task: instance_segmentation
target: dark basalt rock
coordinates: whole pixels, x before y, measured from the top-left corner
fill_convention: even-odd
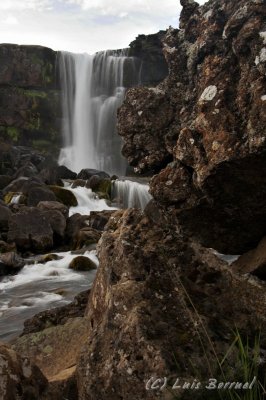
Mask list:
[[[93,169],[90,169],[89,168],[81,170],[77,176],[77,179],[87,180],[91,178],[91,177],[95,175],[96,176],[101,177],[99,178],[104,178],[109,179],[110,177],[106,172]]]
[[[129,47],[128,56],[136,58],[135,62],[136,64],[135,68],[140,71],[138,78],[134,85],[141,83],[143,85],[155,85],[162,81],[168,74],[168,66],[163,54],[163,46],[161,41],[165,34],[165,31],[161,31],[157,33],[149,35],[139,35],[134,41],[130,43]],[[131,63],[127,68],[127,63],[125,66],[124,78],[125,82],[124,83],[126,87],[132,86],[132,75],[137,72],[130,70]]]

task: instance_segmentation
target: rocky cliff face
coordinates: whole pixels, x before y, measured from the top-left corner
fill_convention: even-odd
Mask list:
[[[129,90],[125,101],[119,112],[119,131],[125,142],[122,152],[138,172],[162,170],[151,182],[151,193],[159,203],[171,208],[172,215],[187,234],[199,238],[204,245],[215,248],[222,252],[239,253],[251,248],[265,232],[266,213],[265,152],[266,105],[265,78],[266,49],[265,45],[266,29],[265,23],[266,9],[264,0],[221,1],[210,1],[200,8],[195,1],[182,0],[183,9],[180,22],[180,30],[169,29],[163,41],[165,57],[169,68],[169,75],[158,87],[142,87]]]
[[[12,143],[18,145],[26,145],[42,150],[47,150],[56,154],[60,145],[60,116],[61,112],[60,99],[56,76],[56,52],[50,49],[39,46],[21,46],[9,44],[0,44],[0,137],[2,141]]]

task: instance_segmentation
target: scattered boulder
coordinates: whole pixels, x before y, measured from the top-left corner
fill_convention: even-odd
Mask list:
[[[114,210],[105,210],[103,211],[91,211],[89,218],[90,223],[90,227],[97,230],[102,231],[103,231],[110,218],[116,211]]]
[[[0,175],[0,190],[2,190],[12,181],[12,177],[11,177],[7,175]]]
[[[6,206],[0,205],[0,230],[2,231],[6,231],[8,230],[9,220],[12,214],[12,212]]]
[[[3,254],[0,255],[0,262],[2,266],[2,267],[6,267],[6,273],[4,274],[15,274],[20,271],[19,270],[23,268],[25,264],[26,263],[24,259],[18,255],[15,251],[10,251],[12,252],[7,252]]]
[[[87,183],[87,181],[85,180],[79,179],[75,179],[71,186],[73,188],[81,187],[85,187]]]
[[[48,211],[43,211],[43,214],[46,219],[49,223],[53,231],[54,235],[54,243],[61,242],[63,241],[65,235],[66,225],[66,219],[62,213],[60,211],[56,210],[46,210]]]
[[[71,262],[69,266],[69,268],[74,270],[77,271],[89,271],[97,269],[97,265],[89,258],[84,256],[76,256]]]
[[[57,186],[48,186],[55,195],[58,201],[59,201],[68,207],[74,207],[78,205],[77,199],[76,198],[74,194],[70,191],[64,188]]]
[[[93,175],[85,186],[91,188],[93,192],[97,193],[97,194],[100,198],[109,199],[111,198],[111,185],[112,187],[111,179],[101,178],[100,176],[94,175]]]
[[[77,176],[77,179],[87,180],[91,178],[94,175],[96,175],[100,177],[100,178],[109,179],[110,177],[106,172],[93,169],[86,168],[88,169],[82,169]]]
[[[66,180],[64,179],[75,180],[77,177],[77,173],[74,172],[67,168],[67,167],[63,165],[56,167],[56,175],[58,179],[61,179]]]
[[[81,249],[90,245],[98,242],[101,236],[100,232],[92,228],[86,227],[88,228],[83,228],[80,230],[78,232],[72,239],[73,241],[73,245],[74,249]]]
[[[8,243],[2,240],[0,240],[0,253],[4,253],[9,252],[16,251],[16,247],[15,243]]]
[[[28,191],[27,198],[27,205],[31,207],[32,206],[36,206],[42,201],[56,201],[56,197],[53,191],[48,188],[49,187],[43,186],[37,186],[32,188]]]
[[[73,243],[74,243],[76,237],[81,229],[90,227],[90,217],[87,215],[82,215],[78,213],[76,213],[67,219],[66,235],[66,241]]]
[[[36,167],[29,161],[28,160],[25,164],[16,171],[13,177],[14,180],[19,178],[22,177],[36,177],[34,176],[38,175],[38,171]]]
[[[68,216],[69,211],[67,206],[66,206],[60,202],[56,201],[40,201],[36,207],[43,211],[54,211],[54,210],[58,211],[63,214],[63,215],[66,219]]]
[[[16,244],[17,248],[23,251],[29,250],[37,252],[41,252],[49,249],[53,247],[53,230],[49,221],[46,217],[44,213],[40,210],[36,208],[32,208],[22,207],[18,213],[12,214],[9,220],[8,242],[13,242]]]
[[[31,363],[28,356],[22,357],[7,345],[0,343],[0,378],[1,400],[13,400],[17,399],[26,400],[30,399],[35,400],[40,400],[41,397],[48,384],[47,380],[41,372],[39,368]]]

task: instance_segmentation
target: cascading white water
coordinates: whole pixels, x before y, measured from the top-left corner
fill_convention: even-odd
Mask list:
[[[152,198],[152,197],[149,193],[149,185],[147,184],[137,182],[128,180],[117,180],[113,182],[112,189],[112,197],[117,204],[124,208],[139,208],[144,209],[145,207]]]
[[[83,168],[93,168],[106,171],[111,174],[124,175],[126,167],[126,163],[121,154],[121,140],[116,130],[116,112],[122,103],[125,92],[123,85],[124,66],[126,61],[134,64],[134,59],[127,57],[122,53],[106,51],[94,55],[82,54],[75,54],[67,52],[61,52],[59,58],[62,93],[63,121],[62,125],[64,145],[59,158],[59,163],[65,165],[72,170],[78,172]]]

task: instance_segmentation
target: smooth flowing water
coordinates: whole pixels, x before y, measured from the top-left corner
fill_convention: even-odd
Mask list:
[[[76,172],[88,167],[106,171],[111,174],[124,175],[126,167],[126,162],[121,153],[122,142],[116,130],[117,110],[121,105],[125,95],[124,78],[124,69],[125,63],[132,63],[132,80],[136,79],[138,73],[134,67],[134,58],[126,57],[124,53],[105,51],[94,55],[82,54],[75,54],[67,52],[61,52],[59,58],[60,73],[62,93],[63,122],[62,126],[64,145],[59,158],[59,163],[64,165]]]
[[[149,184],[142,182],[137,182],[126,179],[124,180],[117,180],[113,182],[112,187],[112,199],[119,207],[124,208],[140,208],[143,210],[148,203],[153,197],[149,194]]]

